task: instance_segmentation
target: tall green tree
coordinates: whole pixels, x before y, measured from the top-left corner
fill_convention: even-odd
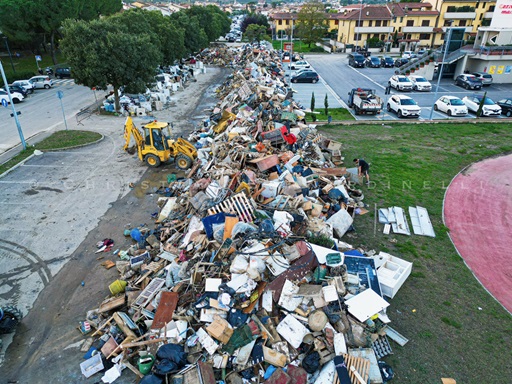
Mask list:
[[[189,54],[197,52],[207,47],[209,43],[208,37],[205,32],[196,16],[189,17],[186,13],[181,11],[173,14],[170,17],[177,27],[183,29],[186,37],[185,40],[185,52]]]
[[[320,41],[327,32],[328,28],[325,22],[325,15],[324,6],[322,3],[313,1],[305,4],[298,14],[298,20],[296,29],[298,35],[304,43],[311,47],[312,44]]]
[[[261,14],[256,14],[252,13],[245,17],[241,25],[241,32],[245,32],[249,25],[254,24],[260,25],[265,27],[266,30],[269,30],[270,28],[267,17]]]
[[[255,24],[250,24],[252,25],[249,25],[244,34],[245,39],[246,39],[250,42],[258,41],[258,42],[262,40],[266,33],[266,28],[263,26]]]
[[[148,11],[138,9],[134,9],[114,15],[110,19],[111,22],[116,23],[129,29],[132,34],[149,34],[152,44],[156,45],[163,55],[162,61],[156,64],[169,65],[173,64],[175,60],[182,58],[185,54],[185,35],[184,30],[178,27],[169,17],[165,16],[159,11]]]
[[[73,70],[74,77],[77,82],[92,88],[96,87],[107,88],[108,85],[112,85],[114,89],[116,111],[120,111],[119,90],[122,86],[129,85],[131,90],[135,92],[145,90],[147,84],[154,80],[155,70],[156,65],[162,61],[163,56],[157,45],[152,40],[151,33],[133,34],[128,26],[118,22],[113,22],[108,18],[103,18],[99,20],[83,21],[66,20],[63,24],[63,38],[61,44],[62,50]]]
[[[227,14],[215,5],[209,5],[205,7],[199,6],[193,6],[184,12],[190,17],[196,17],[207,36],[209,41],[215,41],[219,37],[224,35],[229,32],[231,23],[231,21]]]
[[[80,19],[91,20],[97,18],[101,15],[106,16],[119,11],[122,7],[121,0],[0,0],[0,30],[14,41],[27,44],[37,42],[49,43],[51,56],[54,64],[57,63],[55,52],[60,36],[60,31],[63,21],[67,19]]]

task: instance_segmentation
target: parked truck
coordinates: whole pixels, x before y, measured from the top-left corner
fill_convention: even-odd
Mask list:
[[[356,115],[363,114],[378,114],[382,111],[383,107],[383,101],[376,93],[374,89],[364,88],[353,88],[348,94],[348,107],[353,108]]]

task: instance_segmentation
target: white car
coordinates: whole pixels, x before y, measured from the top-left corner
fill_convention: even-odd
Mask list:
[[[14,104],[18,103],[24,100],[24,98],[22,94],[18,92],[11,92],[11,97]],[[8,93],[4,90],[0,90],[0,103],[3,103],[5,99],[5,102],[10,103],[9,97]]]
[[[411,81],[407,76],[401,75],[394,75],[389,79],[388,84],[391,87],[401,91],[412,91],[413,87],[413,83]]]
[[[34,76],[29,79],[29,80],[33,85],[35,89],[49,89],[53,86],[53,82],[50,78],[49,76],[42,75],[40,76]]]
[[[300,61],[292,62],[290,65],[290,69],[295,70],[297,69],[310,68],[310,64],[307,61],[303,60],[298,60]]]
[[[491,98],[485,97],[485,98],[481,114],[480,116],[497,116],[501,115],[501,107],[495,103]],[[467,107],[469,111],[473,112],[476,114],[479,108],[481,102],[483,98],[483,95],[474,95],[472,96],[465,96],[462,100]]]
[[[430,82],[422,76],[419,76],[415,75],[413,76],[409,76],[410,81],[413,85],[413,90],[430,92],[432,90],[432,86]]]
[[[399,118],[404,117],[419,117],[421,113],[421,108],[417,104],[411,97],[404,95],[394,95],[389,98],[387,106],[387,112],[394,111]]]
[[[16,85],[21,86],[26,89],[28,93],[33,93],[34,91],[34,85],[28,80],[17,80],[12,83],[12,85]]]
[[[464,116],[468,114],[468,109],[464,103],[460,98],[453,96],[442,96],[435,102],[434,107],[434,111],[440,111],[445,113],[449,116]]]

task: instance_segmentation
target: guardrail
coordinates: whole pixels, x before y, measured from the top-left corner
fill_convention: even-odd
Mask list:
[[[78,125],[83,125],[82,121],[88,118],[94,113],[99,112],[101,105],[103,105],[103,101],[99,100],[88,106],[81,109],[80,110],[76,115],[76,120]]]

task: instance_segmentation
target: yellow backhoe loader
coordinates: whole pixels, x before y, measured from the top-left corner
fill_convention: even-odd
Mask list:
[[[197,150],[191,143],[184,139],[180,138],[176,140],[170,139],[171,135],[171,130],[168,123],[154,121],[148,124],[142,126],[142,132],[135,126],[131,117],[128,117],[125,123],[124,132],[125,143],[124,150],[132,154],[137,150],[138,156],[141,161],[145,161],[148,166],[157,167],[162,163],[167,162],[170,158],[174,158],[175,163],[178,168],[184,170],[190,168],[193,162],[197,157]],[[132,135],[136,145],[129,147]]]

